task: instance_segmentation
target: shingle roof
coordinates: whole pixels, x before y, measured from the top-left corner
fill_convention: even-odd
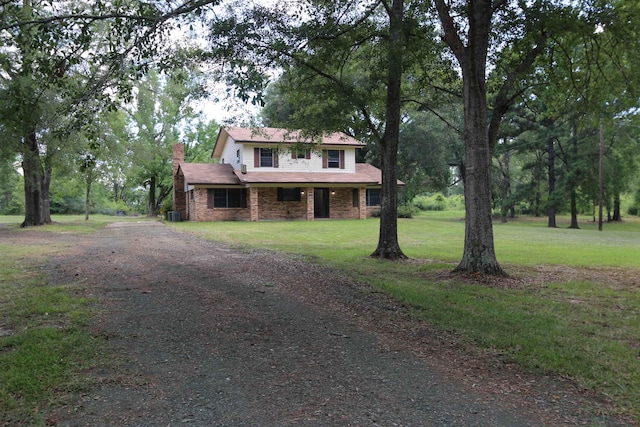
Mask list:
[[[180,163],[179,169],[180,169],[185,177],[185,182],[189,184],[206,184],[210,185],[214,184],[221,185],[240,185],[241,183],[237,176],[235,174],[232,165],[228,164],[200,163]]]
[[[197,163],[180,163],[180,169],[185,177],[186,183],[190,185],[239,185],[262,184],[276,184],[311,185],[315,184],[324,185],[381,185],[382,175],[380,170],[370,164],[362,163],[356,163],[356,173],[322,172],[266,171],[254,171],[243,174],[235,169],[229,164]],[[404,185],[400,180],[397,185]]]
[[[234,141],[242,143],[261,144],[273,144],[316,143],[320,142],[320,145],[364,147],[366,144],[347,135],[339,132],[323,135],[321,142],[311,137],[305,137],[301,131],[278,128],[255,128],[233,127],[225,127],[220,129],[214,148],[212,155],[214,157],[220,156],[222,151],[222,146],[217,146],[220,142],[223,146],[226,142],[227,136],[231,137]]]
[[[225,127],[220,132],[225,131],[237,142],[266,143],[287,143],[306,142],[311,143],[318,142],[311,138],[303,136],[302,132],[298,130],[290,130],[279,128],[254,128],[232,127]],[[323,135],[321,143],[327,145],[365,146],[365,144],[343,133],[334,133]]]

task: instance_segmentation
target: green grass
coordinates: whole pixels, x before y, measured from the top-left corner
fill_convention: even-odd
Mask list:
[[[64,232],[85,233],[90,233],[110,223],[118,221],[134,222],[143,221],[157,221],[159,218],[151,218],[144,216],[124,216],[98,215],[91,215],[88,221],[84,219],[84,215],[52,215],[53,224],[48,224],[40,227],[36,227],[37,231],[48,231],[60,233]],[[8,215],[0,216],[0,226],[8,227],[13,230],[20,229],[20,225],[24,220],[24,216]],[[34,229],[32,228],[27,228],[26,231]]]
[[[379,222],[374,219],[360,221],[173,223],[174,228],[215,240],[224,241],[241,248],[256,247],[304,254],[341,270],[358,280],[366,282],[414,308],[416,316],[441,329],[454,332],[467,342],[498,352],[505,361],[518,363],[530,372],[559,374],[572,377],[583,386],[616,400],[621,411],[630,412],[640,421],[640,220],[628,217],[622,224],[605,223],[602,233],[592,221],[581,223],[581,230],[546,229],[546,219],[524,218],[494,226],[497,255],[504,268],[520,280],[506,288],[488,286],[441,274],[452,270],[461,257],[463,248],[464,222],[462,212],[428,212],[413,219],[399,220],[399,242],[405,254],[419,262],[395,263],[368,258],[377,245]],[[567,269],[581,273],[578,278],[556,279],[536,278],[540,269],[558,272]],[[566,227],[569,219],[560,217],[558,226]]]
[[[24,243],[10,243],[0,240],[0,425],[45,425],[42,415],[46,408],[58,399],[87,385],[87,380],[81,373],[82,369],[92,366],[103,358],[99,355],[100,341],[95,339],[85,330],[91,315],[90,301],[76,295],[80,289],[75,284],[49,285],[38,270],[38,265],[53,251],[63,251],[66,247],[61,244],[46,245],[33,239],[24,239]],[[79,229],[65,225],[38,228],[63,233],[74,231],[87,232],[83,227]],[[21,229],[16,226],[11,232],[27,235],[34,229]]]
[[[573,230],[563,228],[551,229],[544,227],[541,221],[517,221],[504,224],[497,223],[494,227],[496,250],[500,263],[526,265],[554,264],[559,265],[640,268],[638,253],[640,249],[640,221],[618,224],[605,224],[605,231],[600,232],[591,223],[581,224],[585,229]],[[375,219],[368,220],[322,221],[258,222],[176,223],[176,227],[202,236],[239,245],[249,245],[325,257],[337,262],[350,256],[368,256],[377,246],[379,222]],[[449,262],[459,262],[463,252],[464,216],[462,212],[429,212],[412,219],[399,219],[398,234],[401,247],[410,258],[434,259]]]

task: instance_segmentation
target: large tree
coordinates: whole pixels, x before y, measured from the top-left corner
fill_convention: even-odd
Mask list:
[[[238,7],[229,19],[214,22],[213,44],[216,48],[215,57],[226,57],[231,65],[231,82],[239,86],[239,94],[257,100],[263,88],[260,78],[261,66],[280,66],[286,71],[278,83],[296,95],[295,110],[286,112],[272,110],[272,123],[306,129],[312,134],[324,131],[342,131],[368,142],[370,151],[375,154],[383,175],[380,229],[378,246],[371,256],[388,259],[405,258],[399,246],[397,232],[397,161],[402,107],[417,97],[407,96],[407,88],[416,89],[418,85],[410,87],[408,73],[416,80],[429,81],[424,70],[417,72],[418,67],[431,62],[431,52],[438,43],[432,35],[434,30],[424,26],[428,12],[423,2],[375,0],[366,2],[356,1],[339,2],[323,1],[305,4],[306,8],[291,15],[286,8],[271,10],[256,8],[248,11]]]
[[[53,144],[78,140],[69,137],[104,108],[111,108],[119,103],[119,95],[129,96],[133,80],[146,72],[149,62],[164,53],[163,65],[173,66],[168,45],[163,45],[161,36],[167,36],[173,19],[217,1],[188,1],[179,5],[137,1],[115,2],[52,2],[40,0],[25,0],[21,2],[3,2],[0,18],[0,91],[2,95],[0,122],[1,131],[9,148],[1,150],[9,156],[20,154],[24,175],[26,208],[24,226],[37,225],[50,221],[48,206],[48,197],[54,158],[59,151]]]
[[[498,0],[464,0],[456,1],[436,0],[435,4],[442,27],[444,40],[450,48],[462,72],[463,84],[465,163],[464,177],[466,214],[464,251],[462,259],[456,270],[464,272],[476,272],[501,275],[505,274],[495,255],[492,221],[491,180],[491,151],[497,140],[499,127],[504,115],[515,98],[516,82],[528,72],[536,57],[544,50],[548,32],[544,25],[545,17],[537,4],[528,7],[521,3]],[[496,66],[496,72],[504,72],[501,86],[497,91],[491,116],[489,112],[487,81],[487,70]],[[534,9],[539,13],[532,13]]]
[[[531,2],[515,2],[504,0],[436,0],[435,4],[444,40],[455,57],[463,78],[463,97],[465,116],[464,134],[466,155],[465,174],[466,231],[463,257],[456,271],[504,274],[495,254],[491,216],[492,212],[491,193],[491,152],[498,140],[501,122],[509,109],[531,83],[530,77],[540,69],[535,67],[538,58],[549,53],[548,47],[568,36],[583,40],[593,40],[599,25],[609,30],[620,27],[629,30],[629,16],[637,16],[638,8],[627,7],[621,2],[570,2],[555,0],[542,0]],[[495,94],[488,103],[488,93]],[[588,64],[597,68],[598,63]]]

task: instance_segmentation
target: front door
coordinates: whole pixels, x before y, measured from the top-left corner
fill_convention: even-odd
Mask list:
[[[329,218],[329,188],[314,188],[314,218]]]

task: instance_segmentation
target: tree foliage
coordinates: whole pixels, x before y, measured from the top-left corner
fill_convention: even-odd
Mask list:
[[[187,69],[175,69],[171,73],[162,75],[152,70],[137,86],[137,101],[132,116],[134,131],[131,149],[133,168],[133,174],[138,185],[144,186],[148,192],[148,216],[155,216],[159,214],[164,202],[171,194],[173,182],[172,171],[172,146],[186,136],[181,132],[188,121],[195,119],[195,113],[188,103],[192,98],[200,96],[198,81],[195,74]]]
[[[26,210],[24,225],[38,225],[50,221],[48,196],[52,170],[59,144],[75,140],[71,136],[103,110],[118,107],[123,100],[131,99],[131,90],[134,81],[146,72],[154,60],[168,66],[177,58],[158,58],[157,52],[169,53],[171,49],[164,42],[172,29],[173,19],[213,2],[188,2],[176,7],[172,4],[150,3],[136,1],[112,2],[49,2],[38,0],[26,0],[21,2],[3,2],[0,18],[0,92],[3,100],[0,104],[0,130],[6,142],[1,153],[5,156],[20,155],[24,174]]]

